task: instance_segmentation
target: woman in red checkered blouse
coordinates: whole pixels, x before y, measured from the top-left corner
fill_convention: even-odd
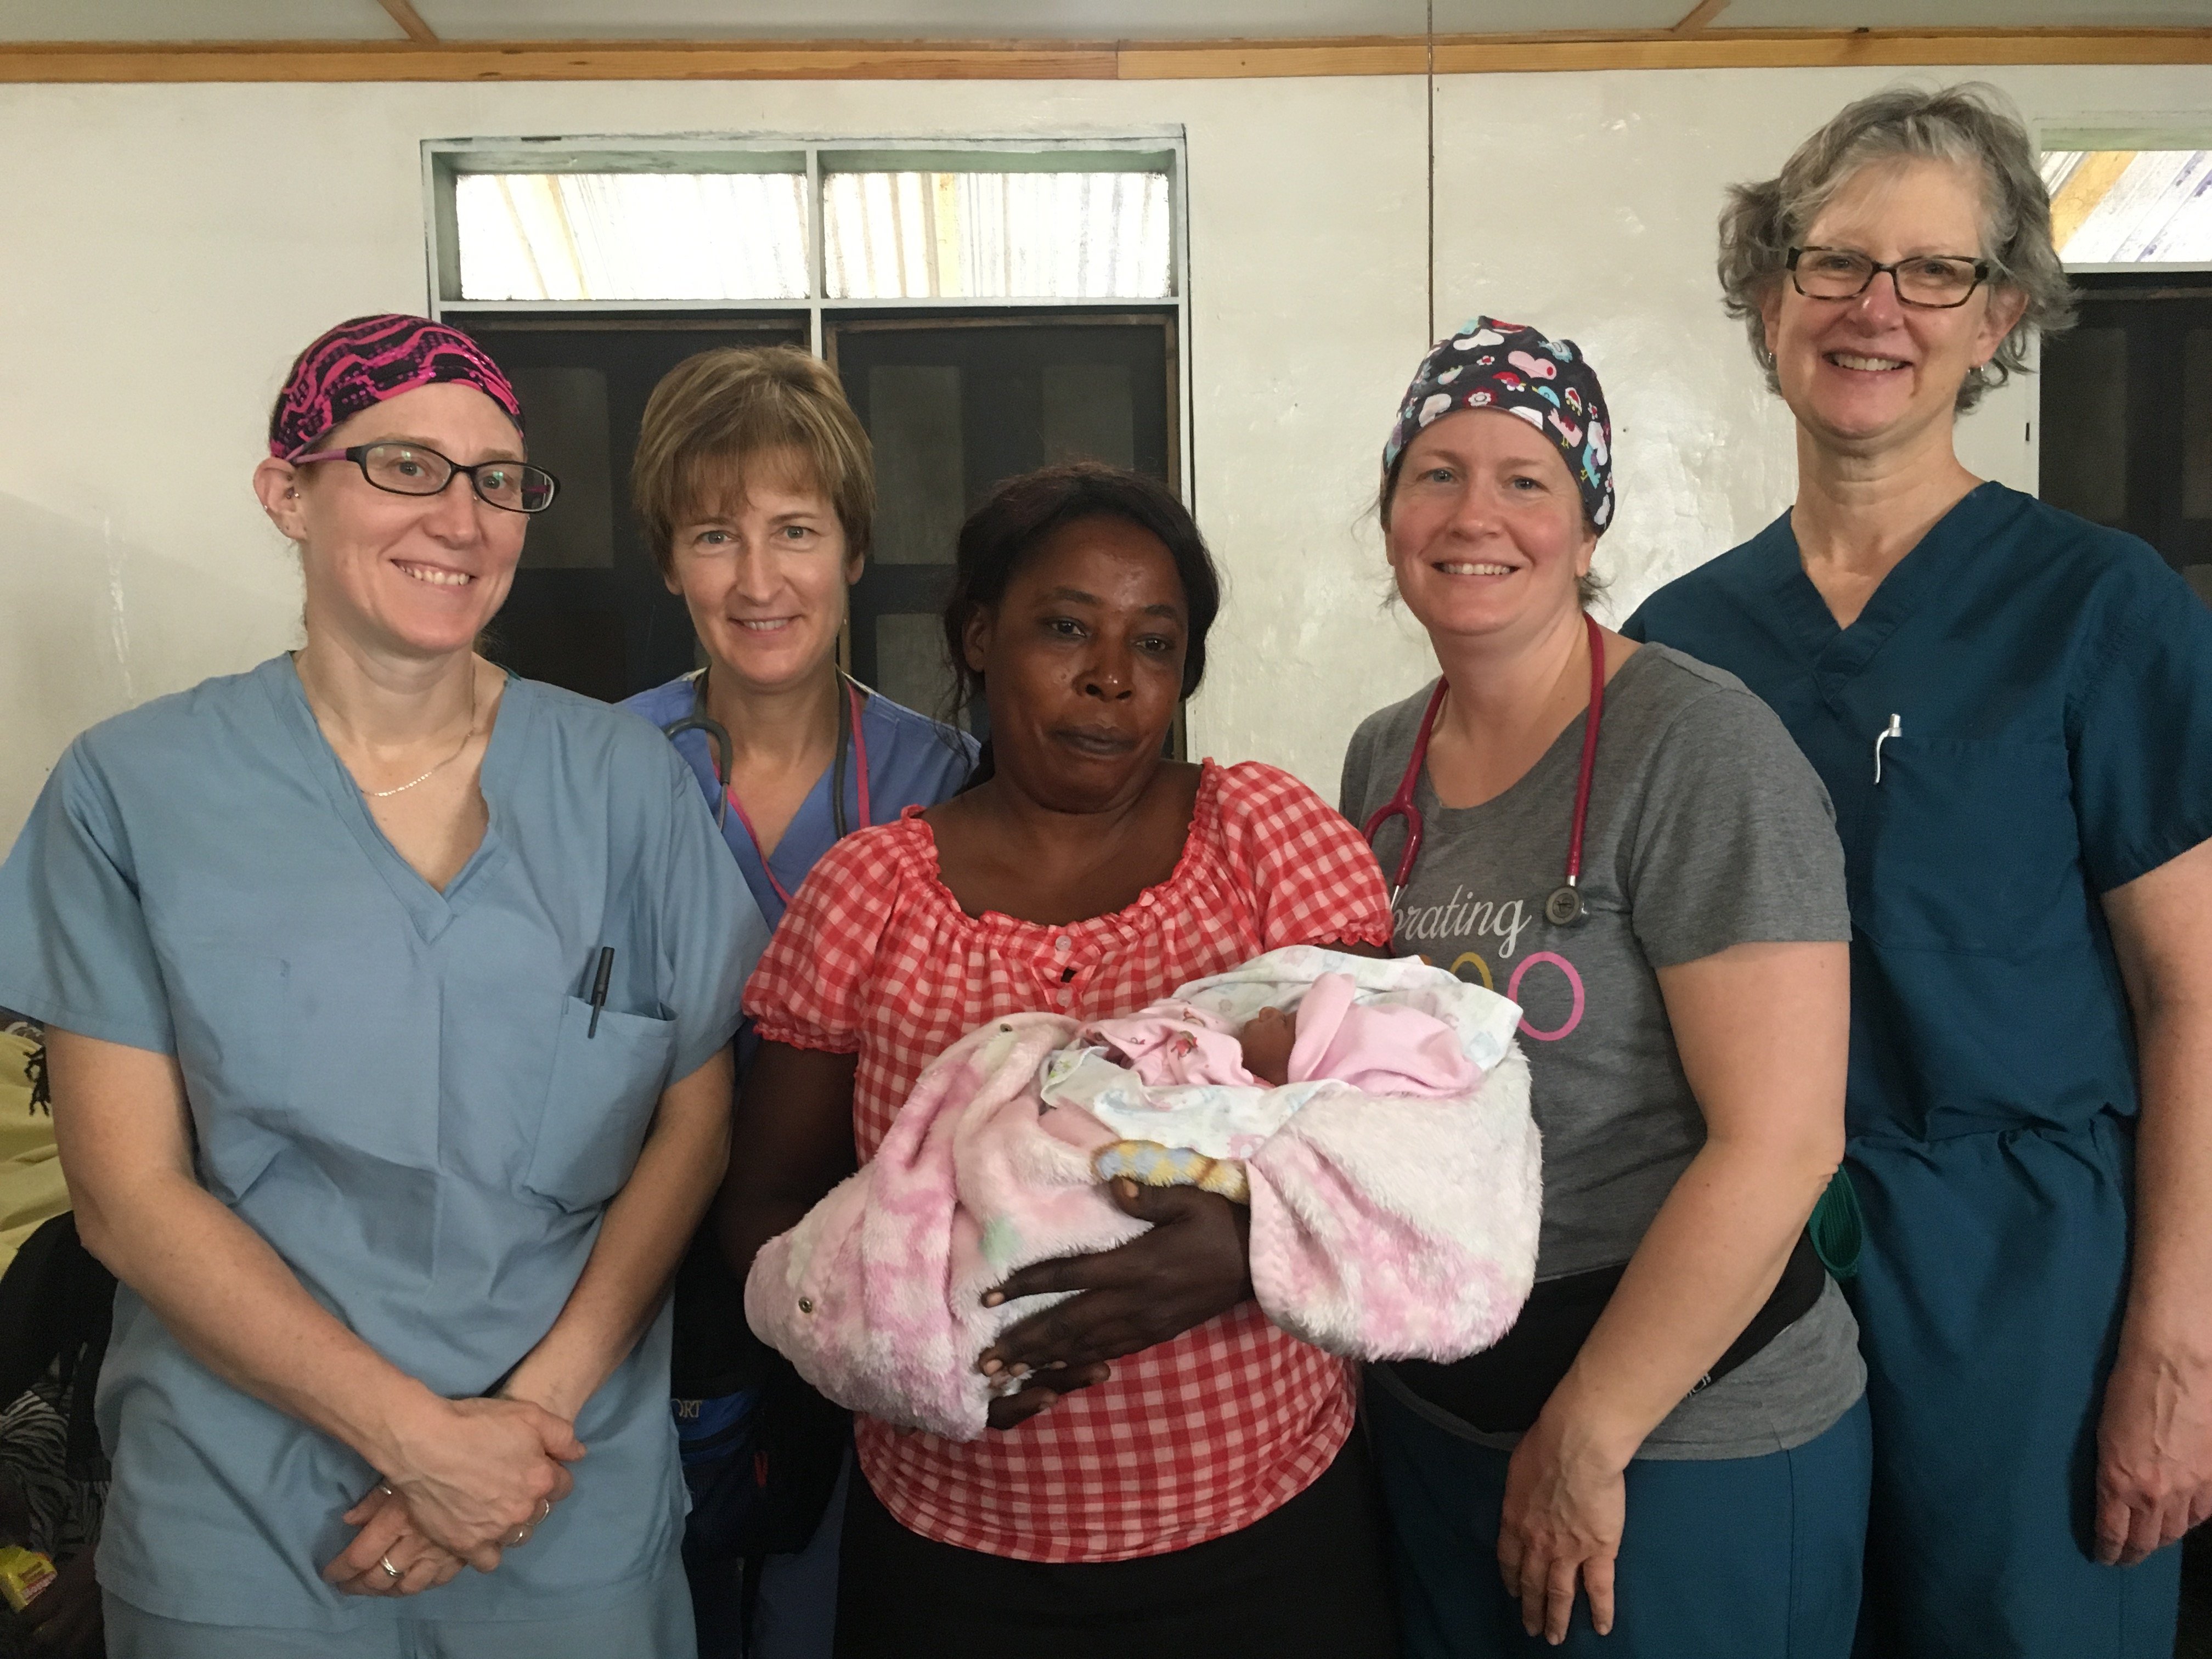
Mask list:
[[[1007,483],[963,528],[946,637],[969,696],[985,701],[991,734],[976,782],[954,799],[848,837],[814,866],[747,990],[744,1006],[764,1040],[741,1103],[719,1224],[736,1271],[873,1152],[926,1062],[977,1024],[1012,1012],[1048,1008],[1085,1020],[1125,1014],[1182,984],[1277,947],[1312,943],[1373,952],[1390,938],[1388,898],[1370,852],[1349,825],[1302,783],[1267,765],[1178,764],[1161,758],[1176,706],[1199,684],[1218,582],[1198,530],[1171,494],[1137,475],[1089,466],[1053,469]],[[1251,1297],[1243,1210],[1195,1188],[1123,1189],[1117,1201],[1154,1227],[1120,1249],[1030,1267],[1008,1279],[1004,1294],[1082,1293],[1012,1328],[981,1362],[1024,1382],[992,1406],[993,1433],[965,1445],[861,1418],[857,1481],[845,1517],[837,1653],[920,1659],[1027,1639],[1061,1659],[1170,1642],[1188,1651],[1381,1657],[1395,1652],[1376,1503],[1358,1441],[1348,1367],[1272,1326]]]

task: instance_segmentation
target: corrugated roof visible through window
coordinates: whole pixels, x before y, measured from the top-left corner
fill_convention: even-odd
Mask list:
[[[472,301],[801,300],[808,295],[805,228],[806,178],[802,173],[462,173],[454,181],[462,299]]]
[[[2066,263],[2082,265],[2148,263],[2212,264],[2212,150],[2071,150],[2045,153],[2043,177],[2051,193],[2054,238]]]
[[[1162,173],[1124,172],[831,173],[823,181],[826,293],[832,299],[1160,299],[1171,295],[1169,180]]]

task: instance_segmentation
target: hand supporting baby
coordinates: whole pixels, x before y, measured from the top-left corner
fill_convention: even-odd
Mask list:
[[[988,1419],[992,1428],[1006,1430],[1051,1407],[1062,1395],[1107,1380],[1110,1360],[1154,1346],[1231,1309],[1252,1296],[1249,1255],[1249,1212],[1215,1194],[1185,1187],[1154,1188],[1121,1179],[1107,1189],[1120,1209],[1152,1224],[1147,1232],[1111,1250],[1038,1262],[1016,1273],[981,1298],[986,1307],[1030,1296],[1070,1291],[1079,1293],[1008,1328],[977,1360],[984,1375],[1019,1378],[1025,1386],[991,1401]]]

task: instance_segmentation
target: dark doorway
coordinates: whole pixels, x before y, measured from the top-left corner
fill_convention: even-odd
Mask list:
[[[514,380],[528,419],[531,456],[560,479],[557,499],[531,526],[511,594],[484,640],[486,654],[518,674],[612,702],[665,682],[696,666],[693,630],[682,599],[668,592],[630,511],[628,481],[645,404],[658,381],[683,359],[717,347],[806,343],[803,317],[683,319],[519,319],[466,315],[456,318]]]
[[[2081,303],[2078,326],[2046,343],[2042,361],[2039,460],[2042,499],[2100,523],[2127,531],[2148,541],[2212,601],[2212,273],[2127,273],[2076,276]]]
[[[1121,313],[829,319],[825,350],[873,445],[878,502],[874,550],[854,596],[849,638],[850,672],[894,700],[935,715],[946,708],[952,679],[941,641],[940,611],[950,592],[957,534],[963,520],[1001,480],[1053,462],[1089,459],[1133,469],[1179,488],[1175,321],[1172,313]]]

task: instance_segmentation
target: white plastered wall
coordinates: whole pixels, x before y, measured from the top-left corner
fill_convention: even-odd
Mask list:
[[[246,487],[276,381],[298,347],[339,317],[426,304],[418,142],[426,137],[712,131],[866,136],[1109,132],[1180,122],[1188,135],[1194,495],[1231,591],[1191,728],[1196,750],[1284,763],[1333,797],[1343,741],[1361,715],[1425,678],[1424,643],[1383,606],[1379,540],[1367,507],[1382,434],[1427,336],[1425,87],[1416,79],[1235,82],[30,87],[0,88],[0,841],[9,842],[70,736],[124,707],[253,663],[296,641],[297,574]],[[1787,503],[1793,485],[1790,429],[1713,297],[1712,222],[1725,182],[1770,173],[1817,118],[1896,73],[1804,70],[1618,73],[1446,78],[1437,88],[1437,324],[1486,311],[1578,337],[1601,370],[1616,413],[1623,513],[1600,553],[1619,615],[1662,580],[1747,536]],[[2033,119],[2140,126],[2150,113],[2200,123],[2212,106],[2212,69],[1994,70]],[[1991,398],[1961,437],[1970,465],[2032,489],[2033,383]]]

